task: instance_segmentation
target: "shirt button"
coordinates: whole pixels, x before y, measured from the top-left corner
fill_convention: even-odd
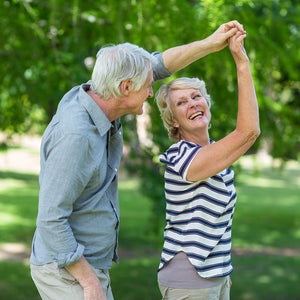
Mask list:
[[[123,134],[121,133],[123,132],[119,131],[119,135]]]
[[[119,169],[115,168],[115,172],[119,171],[117,170]]]

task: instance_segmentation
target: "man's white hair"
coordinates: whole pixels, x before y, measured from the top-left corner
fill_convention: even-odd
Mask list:
[[[94,93],[96,93],[106,100],[112,97],[116,97],[121,96],[120,85],[122,81],[129,79],[132,81],[133,89],[138,90],[145,84],[149,71],[152,70],[152,66],[156,63],[156,58],[142,48],[129,43],[124,43],[117,45],[112,45],[101,48],[97,54],[97,59],[93,70],[91,88]]]

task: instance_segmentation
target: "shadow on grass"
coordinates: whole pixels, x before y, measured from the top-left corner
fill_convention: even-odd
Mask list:
[[[158,288],[157,279],[157,273],[158,259],[154,257],[149,257],[145,254],[143,257],[137,258],[125,259],[121,259],[118,265],[114,264],[110,273],[111,275],[112,288],[115,300],[155,300],[162,299]]]
[[[244,300],[299,300],[300,298],[299,274],[300,266],[300,257],[265,256],[233,256],[233,264],[235,269],[231,276],[233,284],[231,290],[231,299]]]
[[[25,182],[29,185],[33,184],[34,185],[38,183],[38,175],[36,174],[26,173],[10,171],[0,171],[0,180],[7,179],[11,179],[20,181]]]
[[[0,300],[7,300],[11,299],[16,300],[40,300],[40,298],[32,280],[30,276],[30,271],[28,265],[21,262],[4,261],[0,261]]]

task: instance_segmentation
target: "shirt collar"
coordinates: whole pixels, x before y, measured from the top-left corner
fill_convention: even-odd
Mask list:
[[[96,103],[87,93],[86,91],[89,89],[90,85],[90,81],[80,86],[79,95],[79,100],[81,103],[85,108],[89,114],[92,120],[97,128],[99,132],[102,136],[106,134],[111,128],[113,126],[99,106]]]

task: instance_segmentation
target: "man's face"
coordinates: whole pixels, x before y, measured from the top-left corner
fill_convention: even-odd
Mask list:
[[[137,91],[132,91],[129,96],[129,97],[126,101],[126,105],[128,109],[128,113],[132,114],[141,115],[143,112],[143,105],[145,101],[149,98],[153,97],[153,91],[152,87],[153,81],[153,72],[154,71],[150,70],[147,77],[146,81],[142,87]]]

